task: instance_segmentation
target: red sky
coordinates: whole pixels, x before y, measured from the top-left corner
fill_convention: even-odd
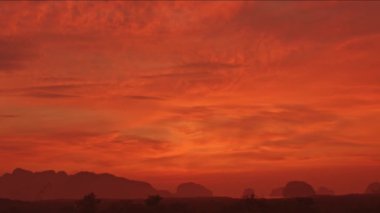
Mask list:
[[[261,195],[289,180],[302,179],[316,186],[325,185],[341,193],[363,191],[368,183],[380,179],[380,59],[380,2],[282,2],[265,2],[1,2],[0,7],[0,173],[8,172],[18,167],[34,170],[52,169],[73,172],[84,170],[112,173],[121,176],[149,181],[158,188],[174,189],[181,181],[195,181],[205,184],[217,194],[238,196],[245,187],[254,187]]]

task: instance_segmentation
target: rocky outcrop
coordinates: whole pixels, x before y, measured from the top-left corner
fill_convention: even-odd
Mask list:
[[[283,196],[287,198],[298,197],[310,197],[315,195],[316,194],[315,191],[311,185],[303,181],[291,181],[287,183],[283,190]]]
[[[180,184],[177,188],[176,196],[179,197],[210,197],[213,195],[211,191],[205,187],[199,184],[191,182],[187,182],[189,183],[184,183]]]
[[[64,172],[47,171],[39,172],[33,172],[22,169],[15,169],[11,174],[7,173],[0,177],[0,198],[5,198],[21,200],[61,199],[77,199],[83,197],[83,195],[93,192],[97,197],[114,199],[129,198],[145,198],[152,194],[157,194],[157,192],[150,184],[145,182],[126,179],[109,174],[97,174],[89,172],[81,172],[71,175],[69,175]]]

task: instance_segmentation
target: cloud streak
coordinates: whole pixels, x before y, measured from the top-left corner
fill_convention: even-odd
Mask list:
[[[0,172],[18,167],[40,170],[51,168],[59,170],[75,171],[83,169],[143,178],[164,175],[187,179],[191,176],[209,173],[222,174],[219,179],[228,179],[226,173],[259,173],[265,170],[282,171],[294,171],[299,175],[308,175],[307,168],[320,168],[337,171],[348,164],[358,167],[378,165],[379,136],[378,132],[380,97],[379,65],[380,15],[377,2],[204,2],[201,7],[199,2],[66,2],[3,2],[0,11],[0,139],[0,152],[7,157],[0,159]],[[233,183],[230,190],[242,187]]]

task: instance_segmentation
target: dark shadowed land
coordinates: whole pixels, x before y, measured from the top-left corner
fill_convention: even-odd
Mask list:
[[[155,189],[152,185],[146,182],[131,180],[109,174],[99,174],[88,172],[81,172],[71,175],[64,172],[47,171],[33,172],[22,169],[16,169],[11,173],[7,173],[0,177],[0,213],[17,213],[21,212],[34,213],[134,213],[166,212],[171,213],[261,213],[374,213],[380,213],[380,183],[376,182],[370,184],[363,190],[363,194],[340,195],[336,197],[331,189],[324,187],[315,190],[313,186],[304,181],[289,181],[285,186],[274,189],[271,196],[278,198],[256,198],[254,189],[248,187],[244,190],[240,199],[227,197],[213,197],[213,193],[207,187],[197,183],[189,182],[180,184],[175,192]]]
[[[152,212],[173,213],[259,213],[353,213],[376,213],[380,212],[380,195],[358,195],[330,196],[320,196],[312,198],[262,199],[236,199],[223,197],[197,198],[165,198],[157,203],[149,204],[145,201],[140,199],[132,200],[101,200],[95,206],[94,211],[90,211],[82,210],[78,205],[78,201],[72,200],[57,200],[28,202],[3,199],[0,200],[0,213],[22,213],[26,212],[31,213],[72,213],[81,212],[128,213],[132,212],[137,213],[148,213]]]
[[[0,198],[6,198],[16,200],[29,200],[27,201],[44,200],[71,199],[80,199],[84,195],[90,193],[95,193],[99,198],[116,199],[143,199],[151,195],[159,195],[163,197],[210,197],[214,194],[203,185],[197,183],[189,182],[180,184],[175,192],[155,189],[150,183],[118,177],[111,174],[104,173],[100,174],[84,171],[70,175],[63,171],[56,172],[52,170],[38,172],[34,172],[18,168],[10,173],[6,173],[0,177]]]

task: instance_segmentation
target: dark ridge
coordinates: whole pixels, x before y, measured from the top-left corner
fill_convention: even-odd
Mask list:
[[[62,171],[56,172],[52,170],[36,172],[32,172],[21,168],[17,168],[11,174],[7,173],[0,177],[0,198],[6,198],[18,200],[34,200],[57,199],[76,199],[80,198],[85,194],[93,192],[100,198],[121,199],[144,198],[152,194],[158,194],[158,191],[152,187],[149,183],[135,180],[130,180],[109,174],[98,174],[85,171],[70,175]]]

